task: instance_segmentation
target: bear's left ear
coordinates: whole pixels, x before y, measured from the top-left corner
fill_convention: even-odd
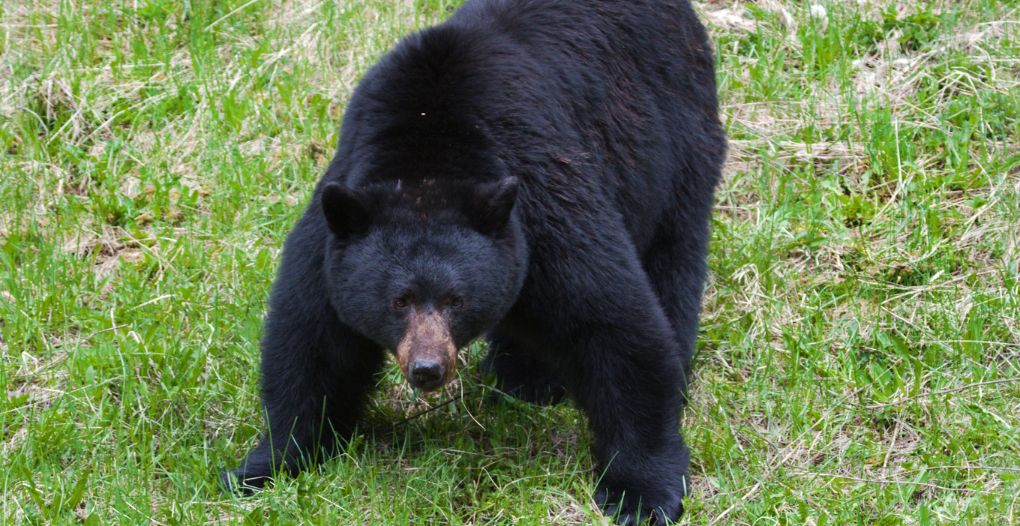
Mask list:
[[[323,211],[328,225],[332,232],[341,240],[357,235],[365,233],[370,225],[370,216],[364,201],[364,196],[357,191],[347,188],[336,183],[328,183],[322,188],[321,202]]]
[[[517,177],[507,176],[497,181],[478,185],[474,189],[469,206],[469,216],[474,228],[482,234],[492,234],[503,228],[509,219],[517,198],[519,185]]]

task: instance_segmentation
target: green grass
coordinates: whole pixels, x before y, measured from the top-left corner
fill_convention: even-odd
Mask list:
[[[538,408],[510,401],[486,403],[469,365],[456,385],[439,397],[416,398],[392,367],[373,404],[366,432],[343,456],[246,500],[217,493],[215,473],[241,460],[262,427],[257,395],[257,345],[265,302],[282,242],[331,154],[344,106],[359,76],[402,34],[445,17],[459,2],[440,0],[139,2],[1,0],[0,26],[0,523],[101,523],[588,524],[600,520],[592,502],[592,469],[582,415],[572,407]],[[699,3],[716,43],[724,121],[732,142],[724,186],[720,188],[696,377],[684,422],[696,487],[683,522],[697,525],[1020,524],[1020,4],[1011,0],[822,2],[826,15],[812,17],[806,2],[772,1]]]

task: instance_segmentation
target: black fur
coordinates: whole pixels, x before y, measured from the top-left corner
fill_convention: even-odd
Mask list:
[[[279,468],[298,470],[351,434],[388,349],[394,349],[405,329],[407,302],[444,309],[457,347],[486,334],[493,343],[486,363],[507,389],[538,402],[554,402],[567,392],[587,414],[594,437],[594,454],[600,469],[599,503],[622,524],[636,524],[650,516],[673,520],[680,515],[687,486],[688,451],[678,432],[686,375],[696,339],[714,188],[719,180],[726,142],[718,120],[712,55],[706,33],[686,0],[473,0],[443,24],[408,37],[366,74],[348,106],[336,156],[316,189],[312,203],[287,240],[271,300],[262,348],[262,393],[270,430],[238,470],[224,474],[225,483],[261,485]]]

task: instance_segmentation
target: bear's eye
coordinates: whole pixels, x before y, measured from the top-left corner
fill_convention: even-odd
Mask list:
[[[406,298],[401,297],[396,299],[392,302],[392,308],[395,310],[402,310],[408,307],[408,302]]]
[[[452,296],[446,299],[446,305],[451,308],[457,309],[463,307],[463,299],[458,296]]]

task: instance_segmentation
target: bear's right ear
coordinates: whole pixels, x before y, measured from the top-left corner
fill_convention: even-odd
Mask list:
[[[370,215],[364,203],[364,196],[358,192],[335,183],[328,183],[323,187],[321,201],[324,214],[328,225],[332,232],[340,239],[345,239],[351,236],[362,234],[367,231],[370,225]]]

